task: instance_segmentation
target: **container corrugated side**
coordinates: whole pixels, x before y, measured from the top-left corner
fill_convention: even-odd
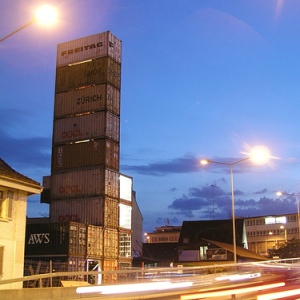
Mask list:
[[[118,258],[119,237],[119,234],[117,229],[105,228],[103,233],[104,235],[104,258],[107,259],[109,258],[112,259]]]
[[[65,116],[78,114],[86,112],[90,112],[102,110],[106,110],[110,111],[115,114],[120,115],[120,91],[108,84],[102,84],[98,85],[76,90],[72,90],[67,92],[58,93],[55,95],[54,112],[54,118],[60,118]]]
[[[106,58],[100,58],[90,61],[83,63],[62,67],[56,69],[56,74],[55,93],[63,92],[68,91],[79,88],[86,87],[93,85],[103,84],[105,83],[110,84],[116,88],[120,90],[121,82],[121,65],[110,58],[104,57]]]
[[[57,144],[81,141],[92,139],[105,138],[110,138],[115,141],[119,143],[120,135],[120,117],[105,111],[102,111],[94,113],[88,114],[84,114],[80,116],[58,119],[54,120],[53,129],[53,145]]]
[[[119,226],[119,201],[116,199],[105,197],[104,206],[105,206],[104,213],[104,226],[106,226],[112,228],[118,228]]]
[[[85,271],[86,269],[86,255],[82,256],[69,256],[68,259],[68,268],[66,271],[70,272],[74,272]]]
[[[103,271],[113,271],[118,269],[118,263],[117,259],[104,259],[102,262],[102,267]],[[117,274],[115,273],[110,273],[106,274],[103,274],[103,283],[106,284],[113,283],[117,282]]]
[[[75,171],[57,174],[52,174],[51,181],[51,199],[54,200],[64,199],[79,198],[84,198],[100,196],[106,196],[114,198],[118,198],[119,194],[119,173],[109,169],[105,168],[94,168],[92,169]]]
[[[53,201],[50,206],[50,222],[60,222],[71,221],[99,226],[103,226],[104,214],[104,197],[99,197],[97,198],[75,199],[64,200],[58,201]]]
[[[122,42],[110,32],[107,31],[93,35],[92,35],[77,39],[62,43],[57,46],[57,66],[61,66],[94,58],[105,56],[109,56],[115,60],[120,63],[122,54]]]
[[[103,232],[104,228],[102,226],[98,226],[88,225],[87,234],[87,258],[99,258],[103,257]]]
[[[71,222],[73,223],[70,223],[69,239],[69,255],[78,255],[83,256],[81,255],[86,255],[87,249],[87,238],[86,234],[87,232],[87,228],[85,224],[81,224],[75,223]]]
[[[112,169],[118,171],[119,169],[119,144],[115,142],[111,141],[107,139],[99,139],[95,140],[86,142],[70,144],[66,144],[57,146],[53,146],[52,151],[52,162],[51,167],[52,173],[65,170],[85,167],[96,166],[101,165]]]
[[[75,255],[86,255],[86,239],[85,234],[80,236],[80,244],[79,241],[79,232],[87,232],[82,226],[86,226],[81,224],[71,222],[61,222],[59,223],[49,223],[31,224],[27,224],[26,228],[25,247],[25,252],[27,257],[33,256],[50,255],[68,255],[71,253]]]

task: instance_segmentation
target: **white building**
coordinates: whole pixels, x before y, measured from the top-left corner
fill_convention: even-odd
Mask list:
[[[26,219],[27,197],[34,194],[40,194],[42,191],[42,186],[37,182],[19,173],[14,170],[0,158],[0,280],[23,277],[24,261],[24,251],[25,235]],[[0,289],[22,288],[22,281],[20,283],[8,284],[1,286],[0,284]]]
[[[293,238],[299,239],[299,230],[298,213],[288,214],[265,216],[253,217],[245,219],[245,225],[249,250],[265,256],[268,254],[268,250],[272,249],[278,246],[278,244],[283,243]]]

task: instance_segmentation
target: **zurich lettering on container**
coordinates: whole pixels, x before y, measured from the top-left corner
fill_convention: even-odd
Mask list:
[[[53,144],[57,144],[80,141],[91,139],[104,138],[110,138],[119,143],[120,127],[120,120],[119,116],[103,111],[94,113],[88,114],[84,114],[80,116],[65,118],[54,120],[53,135]]]
[[[82,63],[69,66],[60,67],[56,69],[56,77],[55,92],[57,93],[79,88],[86,87],[99,84],[108,83],[114,86],[115,88],[120,89],[121,81],[121,65],[110,58],[106,57],[102,58],[99,58],[89,61]]]
[[[54,114],[54,118],[59,118],[64,117],[69,115],[73,115],[81,113],[88,112],[103,110],[107,110],[115,114],[120,115],[120,91],[110,85],[106,84],[101,84],[99,85],[93,86],[82,89],[72,90],[68,92],[57,93],[55,96]]]
[[[67,42],[59,44],[57,48],[57,67],[58,67],[95,58],[100,57],[108,56],[114,59],[116,62],[121,63],[122,49],[122,42],[111,33],[109,31],[81,38]]]

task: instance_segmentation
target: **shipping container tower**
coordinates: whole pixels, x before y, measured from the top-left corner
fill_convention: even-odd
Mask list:
[[[57,48],[57,57],[54,110],[51,171],[51,176],[44,178],[45,189],[49,185],[50,223],[65,222],[76,222],[86,224],[94,228],[87,227],[87,240],[92,241],[95,246],[92,250],[87,247],[87,259],[94,259],[101,260],[102,270],[113,270],[120,266],[129,264],[131,260],[130,247],[130,227],[120,227],[119,216],[131,213],[130,196],[125,193],[125,201],[120,201],[120,175],[124,183],[132,182],[130,178],[119,173],[120,127],[120,97],[121,75],[121,41],[108,31],[101,33],[59,44]],[[119,250],[129,245],[129,255]]]

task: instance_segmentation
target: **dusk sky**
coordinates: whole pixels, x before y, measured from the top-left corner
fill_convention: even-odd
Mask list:
[[[294,197],[276,197],[276,190],[282,190],[291,193],[300,193],[300,141],[299,137],[300,89],[300,3],[295,0],[103,0],[51,0],[47,2],[58,7],[59,20],[55,27],[48,28],[33,24],[0,43],[0,121],[0,157],[14,169],[42,184],[42,177],[50,174],[56,58],[57,44],[108,30],[122,41],[120,171],[133,178],[133,185],[144,220],[144,231],[153,231],[156,227],[168,224],[181,225],[184,220],[226,219],[231,217],[231,186],[228,166],[214,165],[201,166],[199,160],[204,157],[212,160],[230,163],[248,156],[251,148],[260,145],[268,147],[273,157],[268,164],[261,166],[254,165],[247,161],[233,167],[235,194],[235,216],[245,217],[297,212]],[[0,39],[30,21],[35,7],[44,2],[35,0],[5,0],[1,2],[0,19]],[[48,205],[39,203],[40,196],[30,196],[28,200],[28,217],[40,217],[48,214]]]

